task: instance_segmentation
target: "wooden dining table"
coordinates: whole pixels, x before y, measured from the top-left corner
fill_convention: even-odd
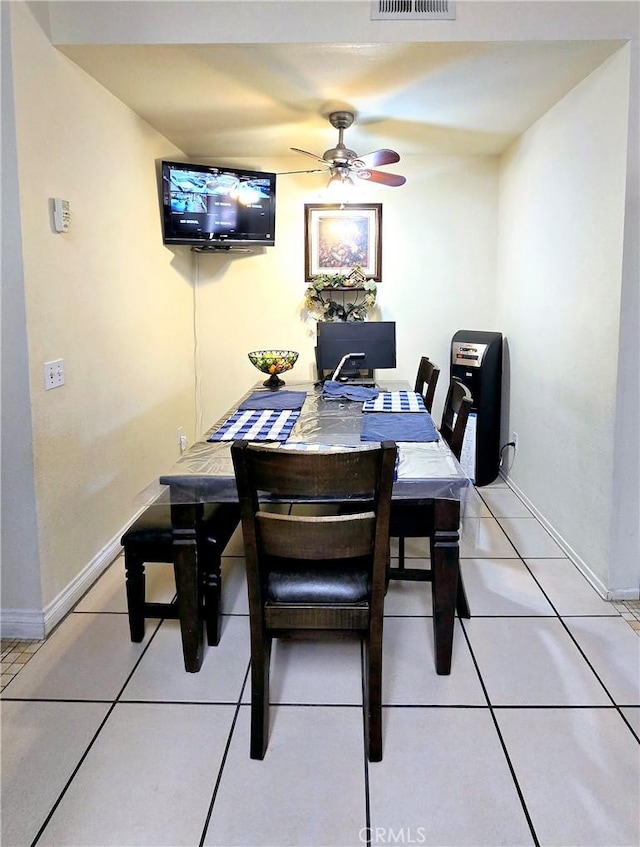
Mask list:
[[[174,567],[185,671],[199,672],[203,659],[203,624],[200,614],[196,528],[206,503],[238,502],[230,447],[232,440],[209,441],[244,401],[260,392],[273,392],[259,383],[253,387],[159,478],[160,490],[169,492],[173,529]],[[443,440],[403,442],[397,439],[399,458],[393,492],[393,500],[419,500],[433,502],[434,516],[432,547],[434,653],[436,673],[450,674],[459,570],[459,544],[461,505],[474,487]],[[304,393],[304,403],[285,444],[316,449],[342,447],[355,448],[361,444],[364,414],[362,401],[334,397],[327,399],[323,396],[322,387],[312,382],[287,380],[286,390]],[[409,390],[406,382],[379,380],[377,385],[383,393]]]

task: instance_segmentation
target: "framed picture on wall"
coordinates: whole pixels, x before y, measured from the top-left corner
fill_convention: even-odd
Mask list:
[[[365,277],[379,282],[381,278],[381,249],[382,204],[305,204],[305,280],[310,280],[317,275],[349,274],[355,265],[359,266]]]

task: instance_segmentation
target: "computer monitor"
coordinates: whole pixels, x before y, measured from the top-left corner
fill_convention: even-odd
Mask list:
[[[381,322],[359,321],[355,322],[317,322],[317,335],[316,358],[319,378],[322,379],[325,371],[333,372],[347,353],[364,353],[364,359],[347,361],[341,371],[341,376],[351,378],[358,377],[361,371],[372,371],[396,367],[396,342],[395,321]]]

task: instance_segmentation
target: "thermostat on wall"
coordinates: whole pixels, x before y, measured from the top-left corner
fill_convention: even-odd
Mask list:
[[[70,225],[70,202],[56,197],[53,202],[54,214],[54,224],[56,232],[65,232],[69,231]]]

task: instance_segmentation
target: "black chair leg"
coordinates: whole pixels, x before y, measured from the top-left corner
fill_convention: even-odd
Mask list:
[[[145,625],[145,572],[144,561],[130,552],[125,554],[126,588],[130,637],[132,642],[140,642],[144,639]]]
[[[398,541],[398,550],[399,554],[398,561],[398,569],[404,569],[405,565],[405,536],[399,536]]]
[[[460,618],[470,619],[470,609],[461,573],[459,573],[456,600],[456,607],[457,613]]]
[[[260,760],[264,759],[268,743],[269,733],[269,685],[271,649],[272,639],[263,635],[259,644],[252,647],[251,670],[251,721],[250,758]]]
[[[203,611],[205,619],[207,640],[208,646],[218,646],[220,639],[220,619],[221,585],[220,560],[217,556],[215,561],[204,571],[202,588],[203,594]]]
[[[368,760],[374,762],[381,761],[383,757],[382,738],[382,638],[380,637],[375,644],[371,641],[365,644],[365,741]]]

